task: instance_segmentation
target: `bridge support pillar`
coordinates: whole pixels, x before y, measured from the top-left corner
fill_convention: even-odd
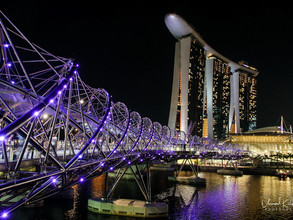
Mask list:
[[[168,180],[182,183],[195,185],[198,186],[205,186],[206,184],[206,179],[204,178],[200,178],[198,175],[198,163],[196,167],[191,159],[184,159],[181,164],[179,170],[178,169],[175,173],[174,171],[174,176],[170,176],[169,175]],[[188,163],[193,173],[193,175],[191,176],[180,176],[180,173],[185,165],[187,165]]]
[[[232,160],[228,160],[224,167],[222,168],[224,169],[221,169],[217,170],[218,175],[219,174],[226,175],[241,176],[243,175],[243,171],[238,170],[238,161],[234,162]],[[228,169],[226,169],[228,164],[231,164],[232,166],[232,168]]]

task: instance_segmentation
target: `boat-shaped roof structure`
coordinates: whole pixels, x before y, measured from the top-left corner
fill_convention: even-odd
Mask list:
[[[233,61],[232,61],[219,53],[206,43],[203,39],[198,32],[196,32],[194,28],[183,19],[183,18],[176,14],[172,13],[165,15],[165,22],[167,27],[171,33],[175,38],[180,39],[189,35],[193,36],[202,46],[207,52],[207,57],[214,56],[215,56],[224,61],[228,63],[231,68],[232,73],[233,72],[239,70],[241,70],[249,73],[255,76],[257,76],[259,72],[258,70],[245,64],[244,63],[240,65],[240,64]]]

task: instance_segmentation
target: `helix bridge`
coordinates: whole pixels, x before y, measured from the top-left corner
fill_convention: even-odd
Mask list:
[[[245,156],[247,152],[243,149],[232,147],[228,145],[219,145],[213,141],[174,130],[157,122],[153,122],[147,117],[142,117],[137,111],[130,111],[124,103],[114,101],[113,97],[104,89],[92,87],[83,82],[78,70],[78,65],[74,60],[54,55],[37,45],[29,41],[21,31],[1,12],[0,31],[0,166],[0,217],[7,217],[9,213],[22,206],[35,203],[57,194],[73,186],[113,170],[118,170],[119,179],[128,168],[133,172],[133,167],[143,165],[149,166],[154,162],[169,162],[181,159],[214,158],[224,158],[235,160]],[[151,195],[141,177],[137,177],[137,181],[146,199],[150,200]]]

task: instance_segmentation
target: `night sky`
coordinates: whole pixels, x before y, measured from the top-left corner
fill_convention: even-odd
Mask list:
[[[174,53],[176,40],[169,32],[164,22],[165,15],[170,12],[178,14],[191,24],[209,45],[220,53],[233,61],[246,60],[248,64],[258,69],[260,73],[258,77],[258,127],[277,125],[282,114],[289,125],[293,122],[293,85],[292,55],[293,23],[293,14],[290,5],[251,5],[240,1],[234,9],[229,5],[216,5],[210,2],[206,5],[197,3],[182,3],[173,4],[166,0],[163,6],[153,2],[136,1],[136,3],[128,3],[124,1],[118,5],[113,1],[93,1],[89,3],[85,1],[71,2],[40,1],[36,4],[26,0],[19,3],[8,2],[1,5],[1,9],[24,34],[33,42],[56,55],[73,58],[80,64],[79,72],[83,80],[92,87],[105,88],[113,97],[115,102],[120,101],[125,103],[128,108],[164,125],[168,123],[168,118],[172,84]]]

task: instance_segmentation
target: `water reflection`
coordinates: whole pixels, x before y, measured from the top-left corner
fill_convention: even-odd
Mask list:
[[[292,216],[293,212],[292,180],[280,181],[277,177],[245,175],[241,177],[225,176],[219,175],[215,173],[201,173],[201,177],[206,178],[207,182],[206,187],[200,188],[188,185],[178,184],[174,184],[167,179],[167,174],[163,172],[152,172],[152,197],[156,201],[169,203],[169,219],[275,219],[288,219]],[[92,213],[87,210],[87,202],[88,198],[99,198],[105,196],[105,183],[106,181],[105,174],[90,181],[84,183],[80,186],[73,186],[74,194],[72,199],[53,198],[46,200],[43,208],[22,208],[13,213],[13,219],[55,219],[53,220],[74,219],[76,220],[83,219],[95,220],[100,219],[135,219],[128,217],[108,216]],[[114,198],[143,199],[143,196],[138,187],[135,181],[126,180],[122,180],[112,195]],[[183,172],[182,175],[191,175],[187,172]],[[110,186],[113,180],[109,179],[108,184]]]

